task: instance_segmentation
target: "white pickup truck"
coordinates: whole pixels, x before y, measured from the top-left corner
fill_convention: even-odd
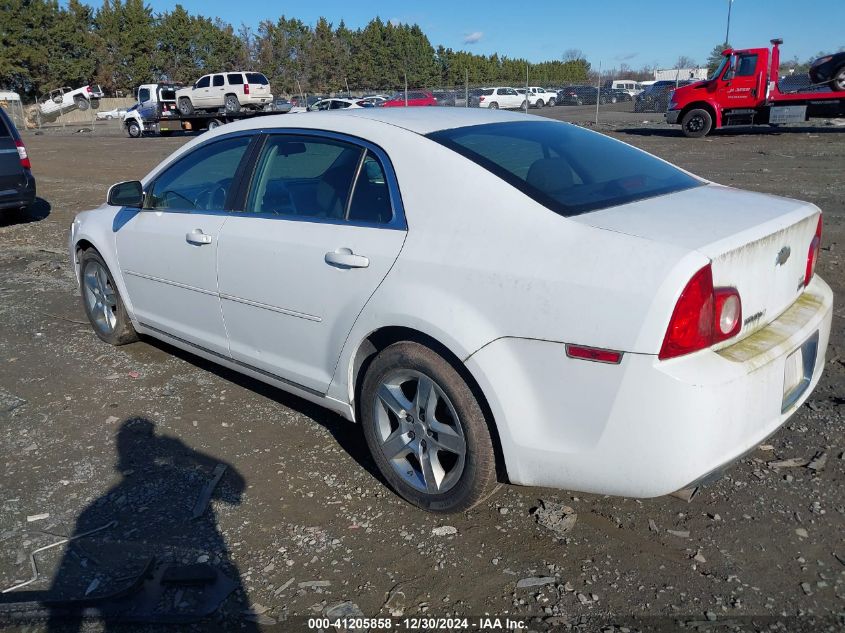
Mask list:
[[[516,90],[523,95],[527,94],[528,105],[531,107],[541,108],[547,105],[552,106],[556,104],[557,94],[551,91],[547,91],[541,87],[530,87],[526,88],[520,88]]]
[[[39,98],[38,105],[41,114],[47,116],[54,116],[73,109],[86,110],[99,107],[99,99],[105,95],[99,85],[87,85],[80,88],[61,87],[53,90]]]

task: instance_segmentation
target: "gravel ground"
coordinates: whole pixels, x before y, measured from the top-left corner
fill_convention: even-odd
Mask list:
[[[479,508],[458,516],[439,517],[419,512],[396,497],[377,476],[359,429],[329,412],[152,340],[114,349],[100,342],[87,326],[65,250],[68,225],[76,211],[99,204],[111,182],[139,177],[187,138],[120,138],[117,125],[97,127],[96,136],[59,131],[26,138],[41,196],[30,223],[0,223],[0,442],[4,473],[0,485],[0,590],[30,577],[29,552],[67,535],[106,526],[101,532],[39,554],[39,580],[25,589],[95,596],[119,589],[146,559],[209,563],[225,571],[241,585],[221,610],[193,630],[306,630],[306,617],[345,613],[394,618],[394,627],[403,628],[405,617],[462,615],[476,631],[484,614],[519,620],[532,630],[715,630],[836,631],[845,629],[845,416],[845,310],[837,304],[825,375],[811,399],[775,436],[687,503],[671,497],[640,501],[507,485]],[[654,116],[606,110],[596,128],[721,183],[809,200],[826,211],[820,272],[840,298],[845,292],[845,184],[845,132],[832,126],[718,133],[704,140],[688,140]],[[192,521],[193,507],[218,462],[228,466],[206,514]],[[585,122],[595,114],[591,107],[543,110],[543,115]],[[74,630],[77,625],[35,624],[13,625],[27,631]],[[178,610],[192,603],[187,594],[167,597]],[[95,621],[85,629],[105,629]]]

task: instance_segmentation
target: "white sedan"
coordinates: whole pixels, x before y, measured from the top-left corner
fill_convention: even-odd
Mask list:
[[[284,389],[360,423],[373,456],[389,484],[407,500],[430,511],[458,512],[482,501],[502,482],[649,498],[682,489],[720,470],[776,431],[805,401],[821,377],[831,324],[832,292],[814,272],[821,234],[821,211],[805,202],[737,190],[706,181],[609,137],[567,124],[522,114],[455,108],[371,108],[301,117],[277,116],[232,123],[187,143],[142,179],[112,186],[105,206],[78,214],[71,228],[70,253],[81,287],[84,308],[98,337],[117,346],[145,334]]]
[[[99,111],[96,115],[96,120],[109,120],[122,118],[125,113],[127,112],[127,108],[116,108],[106,111]]]

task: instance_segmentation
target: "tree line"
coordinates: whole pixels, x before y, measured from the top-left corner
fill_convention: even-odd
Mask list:
[[[286,16],[262,21],[255,30],[244,25],[237,29],[219,19],[191,14],[178,4],[168,11],[156,13],[142,0],[106,0],[97,10],[77,0],[62,5],[56,0],[3,0],[0,15],[0,87],[16,91],[28,97],[36,97],[56,87],[99,83],[107,94],[132,94],[139,84],[163,80],[191,83],[204,73],[241,69],[263,71],[276,93],[337,92],[352,89],[390,90],[402,87],[407,77],[409,87],[459,86],[467,79],[472,84],[525,84],[527,75],[532,84],[550,85],[586,81],[591,66],[581,54],[529,65],[527,60],[496,55],[480,55],[441,46],[434,47],[418,25],[389,23],[375,17],[365,27],[352,30],[341,21],[336,27],[322,17],[313,26]]]

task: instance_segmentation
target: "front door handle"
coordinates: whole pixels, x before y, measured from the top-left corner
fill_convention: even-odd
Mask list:
[[[186,241],[191,244],[200,245],[208,244],[212,243],[213,239],[211,235],[205,234],[202,230],[198,228],[186,234]]]
[[[326,253],[324,259],[327,264],[342,268],[365,268],[369,266],[369,259],[365,256],[354,254],[352,250],[348,248],[339,248],[334,251]]]

